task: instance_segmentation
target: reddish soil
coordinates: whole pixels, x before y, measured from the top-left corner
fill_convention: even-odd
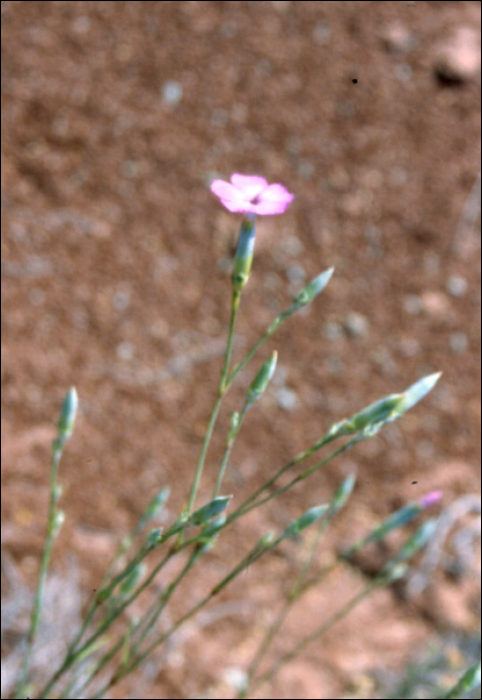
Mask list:
[[[199,503],[209,498],[231,410],[237,408],[258,364],[275,348],[279,351],[278,380],[247,417],[224,489],[239,502],[276,469],[320,437],[328,425],[386,394],[401,390],[426,373],[444,372],[436,389],[403,420],[341,458],[253,518],[241,521],[206,558],[201,581],[195,572],[169,610],[172,621],[264,534],[326,499],[355,463],[359,479],[352,500],[328,536],[324,552],[355,538],[395,508],[434,489],[444,489],[443,508],[461,494],[480,493],[480,202],[477,187],[480,153],[480,2],[302,2],[2,2],[2,499],[3,549],[31,584],[35,580],[46,518],[50,442],[62,397],[72,383],[78,388],[82,410],[59,472],[67,521],[56,544],[53,570],[65,570],[75,555],[84,592],[98,583],[106,558],[158,488],[170,484],[169,519],[184,505],[216,389],[230,306],[229,259],[240,218],[225,211],[209,190],[210,179],[235,172],[259,174],[284,185],[297,196],[285,215],[259,220],[254,271],[243,296],[234,354],[239,359],[306,281],[332,265],[336,273],[323,295],[279,330],[228,397],[207,462]],[[439,570],[428,594],[408,601],[391,590],[376,595],[257,694],[261,698],[339,698],[346,692],[363,697],[367,672],[376,667],[394,668],[436,630],[475,628],[474,586],[453,583]],[[222,597],[233,607],[214,611],[220,618],[185,638],[142,694],[143,698],[231,697],[233,691],[222,680],[227,669],[249,662],[262,628],[280,604],[297,549],[286,547],[282,556],[262,559]],[[324,585],[294,612],[276,648],[286,648],[339,602],[360,589],[359,575],[346,572]]]

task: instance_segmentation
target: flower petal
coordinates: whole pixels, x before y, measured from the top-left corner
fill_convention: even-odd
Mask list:
[[[250,176],[236,173],[231,176],[231,181],[234,186],[243,193],[246,198],[250,200],[260,194],[268,185],[268,184],[265,178],[258,176]]]
[[[239,201],[240,200],[244,200],[243,194],[235,187],[231,184],[225,181],[219,179],[213,181],[210,188],[213,193],[217,196],[223,199],[227,199]]]
[[[231,212],[235,212],[248,213],[246,212],[256,213],[255,206],[243,199],[236,200],[234,199],[221,199],[222,204]]]
[[[271,184],[261,193],[260,198],[263,202],[266,200],[276,202],[284,202],[289,205],[294,199],[294,195],[288,192],[285,187],[279,184]]]
[[[252,205],[253,207],[252,212],[261,215],[270,215],[283,213],[287,208],[289,206],[289,202],[283,201],[275,201],[263,200],[257,204]]]

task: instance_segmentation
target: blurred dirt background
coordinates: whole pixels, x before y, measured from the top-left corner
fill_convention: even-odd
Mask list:
[[[215,394],[230,305],[230,260],[240,218],[225,211],[209,190],[211,179],[240,171],[283,183],[297,197],[285,215],[259,220],[253,273],[244,294],[235,341],[235,359],[251,346],[274,317],[313,276],[333,265],[337,270],[327,289],[307,311],[291,318],[263,350],[228,397],[207,462],[199,503],[209,498],[229,419],[262,360],[276,347],[280,365],[271,389],[246,418],[224,490],[238,502],[285,462],[319,438],[329,425],[381,396],[402,390],[426,373],[444,371],[436,390],[403,420],[331,464],[308,483],[236,525],[172,601],[170,621],[199,599],[202,590],[221,578],[262,533],[280,529],[307,508],[324,501],[355,465],[359,480],[350,506],[341,514],[320,555],[319,567],[336,545],[353,540],[394,509],[436,488],[444,491],[443,509],[460,495],[480,492],[480,2],[155,2],[2,2],[2,498],[3,596],[12,601],[21,579],[28,590],[35,580],[46,521],[50,443],[62,398],[70,384],[78,387],[82,410],[60,469],[66,523],[56,544],[53,569],[66,583],[75,568],[83,596],[98,584],[106,559],[153,494],[163,485],[170,485],[169,520],[183,507]],[[410,600],[398,591],[381,591],[255,695],[260,698],[372,697],[378,690],[372,671],[396,669],[435,632],[476,630],[478,585],[471,572],[455,581],[439,569],[428,591]],[[235,672],[249,662],[263,627],[280,604],[297,556],[294,546],[260,561],[163,658],[112,697],[181,698],[232,697]],[[309,597],[292,616],[275,649],[285,649],[361,586],[360,573],[345,571]],[[11,631],[1,650],[6,657],[16,644]]]

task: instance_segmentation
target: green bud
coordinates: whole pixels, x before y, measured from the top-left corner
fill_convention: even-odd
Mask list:
[[[150,502],[146,508],[139,521],[137,529],[139,532],[144,527],[147,522],[157,516],[161,511],[168,499],[170,492],[169,487],[163,487]]]
[[[257,546],[263,549],[269,548],[272,543],[274,542],[275,538],[275,533],[272,531],[270,531],[261,537],[257,544]]]
[[[393,394],[373,403],[348,419],[345,419],[331,426],[328,432],[328,436],[332,438],[349,435],[364,430],[370,426],[383,422],[390,418],[395,412],[403,395],[401,394]]]
[[[387,567],[382,574],[383,584],[388,585],[392,583],[405,577],[408,571],[408,566],[403,563],[397,563]]]
[[[477,688],[481,685],[481,662],[479,661],[467,670],[460,680],[452,687],[448,693],[443,696],[445,700],[450,700],[464,696]]]
[[[438,372],[430,375],[428,375],[409,387],[401,396],[396,411],[397,416],[400,416],[414,406],[429,393],[438,381],[442,373]]]
[[[144,575],[146,567],[143,561],[133,568],[133,569],[130,573],[124,580],[121,585],[120,590],[120,595],[124,597],[131,593],[134,588]]]
[[[194,512],[190,517],[188,521],[188,525],[194,526],[203,524],[221,513],[227,506],[232,497],[233,496],[220,496],[215,498],[199,509]]]
[[[438,523],[438,519],[430,519],[425,521],[417,531],[403,544],[395,558],[396,562],[404,561],[408,559],[425,546],[434,534]]]
[[[73,386],[67,393],[62,405],[60,418],[58,424],[58,430],[59,436],[62,440],[64,442],[70,437],[73,431],[78,405],[78,396],[75,388]]]
[[[291,522],[283,532],[283,536],[294,538],[304,529],[318,520],[326,513],[329,508],[329,505],[319,505],[308,510],[297,519]]]
[[[65,520],[65,512],[60,510],[55,512],[54,519],[53,528],[52,532],[54,538],[58,535],[61,528]]]
[[[345,504],[352,492],[356,481],[356,476],[353,472],[343,481],[336,493],[330,504],[330,510],[333,515],[341,509]]]
[[[361,431],[368,426],[374,424],[384,421],[391,416],[398,405],[401,397],[401,394],[392,394],[370,405],[350,418],[348,422],[352,423],[357,431]]]
[[[248,281],[254,252],[255,234],[255,215],[250,213],[246,213],[243,218],[241,225],[236,252],[234,260],[233,276],[232,277],[234,289],[239,292]]]
[[[363,431],[366,436],[375,434],[384,423],[394,421],[419,402],[435,385],[442,373],[436,373],[425,377],[414,384],[401,394],[392,394],[370,405],[358,413],[331,426],[326,437],[332,439]]]
[[[247,393],[246,400],[247,404],[252,404],[260,398],[266,389],[274,373],[277,362],[277,351],[274,351],[271,356],[262,366],[252,383]]]
[[[335,269],[332,267],[316,277],[297,295],[293,302],[292,306],[296,306],[298,308],[302,307],[312,302],[315,297],[326,287]]]
[[[239,412],[234,411],[231,415],[230,424],[230,428],[227,441],[229,447],[232,446],[237,434],[239,428],[240,422],[240,416]]]
[[[148,548],[153,548],[159,545],[162,539],[163,528],[156,528],[151,530],[147,536],[146,543]]]
[[[226,515],[223,513],[209,522],[203,527],[201,535],[196,541],[200,544],[203,552],[207,551],[212,548],[226,520]]]

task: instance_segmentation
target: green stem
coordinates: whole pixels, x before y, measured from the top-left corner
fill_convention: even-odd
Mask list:
[[[245,403],[239,415],[239,421],[235,432],[228,439],[226,447],[213,491],[212,496],[213,499],[219,496],[222,482],[227,466],[227,465],[235,439],[238,433],[245,415],[249,409],[251,404]]]
[[[61,458],[65,441],[59,437],[53,441],[53,449],[50,478],[50,496],[46,540],[40,567],[39,578],[32,613],[30,627],[27,639],[27,643],[15,696],[17,699],[23,696],[28,681],[30,669],[32,650],[40,622],[41,606],[46,580],[48,567],[52,551],[55,534],[55,525],[57,509],[56,505],[58,500],[57,483],[58,466]]]
[[[250,688],[253,678],[255,677],[260,665],[279,630],[283,624],[294,604],[305,594],[308,589],[305,585],[306,579],[313,563],[317,548],[331,520],[327,518],[321,520],[317,532],[317,534],[302,565],[294,583],[290,590],[286,601],[267,631],[247,671],[247,677],[243,689],[238,693],[238,698],[244,698],[250,692]]]
[[[303,650],[318,638],[324,634],[339,621],[345,617],[365,598],[375,589],[382,584],[378,581],[372,582],[346,604],[341,609],[294,646],[292,650],[283,655],[272,665],[270,669],[256,679],[249,690],[252,693],[259,687],[269,681],[279,670],[284,665],[300,654]],[[244,697],[242,694],[238,697]]]
[[[245,357],[233,370],[227,378],[227,386],[229,386],[237,375],[241,372],[263,344],[271,337],[284,320],[294,312],[291,308],[278,315],[270,325],[265,332],[248,353]]]
[[[243,515],[293,487],[297,483],[305,479],[326,464],[332,459],[349,449],[365,437],[360,434],[346,443],[310,468],[301,473],[285,485],[275,490],[266,497],[256,501],[255,499],[265,491],[286,471],[297,464],[310,454],[316,451],[312,448],[293,460],[284,467],[273,477],[269,480],[250,497],[234,512],[227,518],[224,526],[226,526]]]
[[[159,617],[178,585],[199,557],[202,552],[198,549],[193,552],[178,576],[162,593],[143,619],[136,623],[133,629],[129,634],[131,638],[144,627],[139,637],[132,648],[131,654],[136,655],[140,647]],[[104,654],[95,667],[77,690],[78,693],[84,690],[122,647],[126,636],[124,635]],[[119,668],[115,675],[118,676],[123,667]],[[127,664],[130,660],[126,660],[123,664]]]
[[[140,624],[146,624],[140,635],[133,648],[133,654],[137,654],[143,642],[149,633],[167,604],[175,590],[185,576],[203,553],[201,548],[196,548],[189,558],[179,574],[163,592],[160,596],[158,601],[153,605],[151,609]]]
[[[228,386],[227,378],[228,374],[233,342],[235,324],[239,307],[241,292],[240,290],[233,289],[230,324],[229,329],[226,350],[218,390],[218,394],[205,435],[188,501],[187,510],[187,514],[190,515],[193,509],[202,474],[206,456],[216,421],[218,416],[221,403]]]
[[[106,691],[127,675],[136,669],[155,648],[166,641],[170,637],[186,622],[191,618],[203,607],[210,602],[212,598],[227,586],[235,577],[258,559],[265,553],[269,551],[277,545],[284,537],[280,537],[268,544],[262,545],[258,542],[248,555],[220,582],[215,586],[211,590],[204,598],[180,618],[164,633],[155,640],[135,659],[117,674],[107,683],[99,691],[91,700],[97,699],[102,697]]]

